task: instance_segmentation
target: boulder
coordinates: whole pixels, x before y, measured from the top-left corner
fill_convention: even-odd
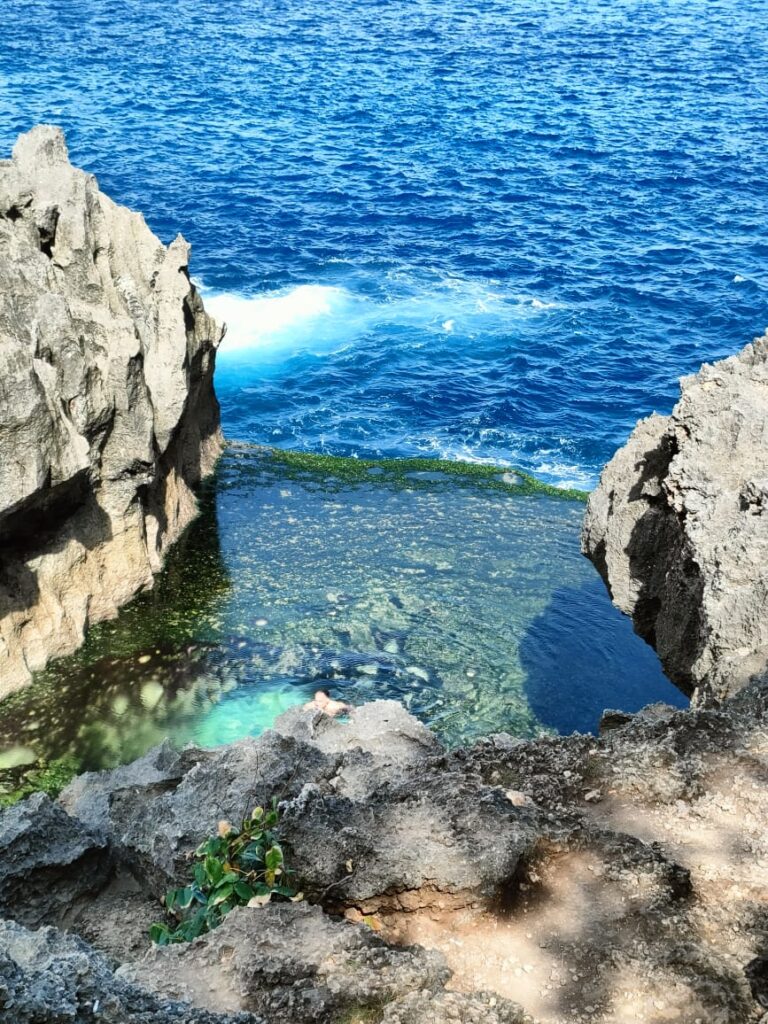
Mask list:
[[[290,708],[275,721],[274,729],[281,734],[311,743],[325,753],[338,754],[358,749],[374,756],[381,764],[412,763],[441,752],[442,748],[435,735],[398,702],[393,700],[376,700],[354,708],[348,719],[341,720],[327,715],[321,711],[301,706]]]
[[[582,536],[582,548],[601,574],[616,605],[632,618],[636,631],[656,649],[668,676],[699,702],[720,701],[765,671],[768,660],[768,483],[768,338],[765,334],[735,356],[702,367],[697,374],[681,380],[681,397],[669,417],[653,416],[640,422],[628,441],[606,467],[588,505]]]
[[[208,752],[190,748],[178,755],[162,748],[129,767],[78,778],[63,793],[60,800],[71,813],[105,827],[120,865],[134,873],[156,896],[186,876],[189,855],[221,819],[236,822],[274,798],[282,804],[280,832],[299,886],[309,897],[335,905],[370,905],[398,898],[417,901],[421,888],[457,896],[465,901],[493,899],[541,837],[534,807],[516,807],[500,790],[448,767],[441,746],[416,719],[387,700],[357,708],[349,722],[316,718],[307,710],[281,717],[274,731]]]
[[[37,793],[26,800],[0,813],[0,913],[31,927],[60,920],[77,899],[96,892],[105,884],[112,864],[105,834],[72,817],[43,793]]]
[[[392,905],[413,908],[434,899],[437,893],[457,898],[458,903],[495,900],[514,876],[520,863],[535,847],[542,833],[537,813],[533,807],[516,807],[499,788],[485,786],[477,779],[449,769],[441,758],[392,775],[365,772],[370,787],[355,787],[351,795],[308,784],[297,798],[285,806],[280,830],[291,854],[291,864],[305,892],[332,905],[358,906],[366,912]],[[343,765],[339,778],[351,768]]]
[[[79,777],[60,795],[61,802],[75,815],[98,822],[106,829],[119,864],[134,873],[157,897],[185,875],[188,856],[206,835],[215,831],[218,820],[241,821],[256,806],[269,804],[273,798],[287,800],[298,794],[307,779],[324,780],[333,775],[337,760],[326,756],[315,747],[269,731],[257,739],[247,739],[212,751],[189,748],[177,756],[167,747],[158,748],[130,766]]]
[[[179,236],[167,247],[154,236],[140,215],[117,205],[100,191],[94,177],[71,166],[62,132],[42,125],[19,137],[10,160],[0,161],[0,547],[0,696],[25,683],[51,656],[68,653],[78,647],[89,624],[115,615],[120,605],[151,584],[166,551],[196,514],[193,487],[213,468],[222,446],[213,380],[215,352],[224,332],[208,315],[188,275],[189,245]]]

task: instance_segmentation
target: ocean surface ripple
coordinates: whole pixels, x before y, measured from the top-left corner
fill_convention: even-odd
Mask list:
[[[192,2],[6,0],[0,49],[0,143],[7,152],[17,133],[40,121],[58,122],[67,133],[73,160],[94,171],[113,198],[141,210],[164,241],[182,231],[194,246],[193,272],[230,328],[221,353],[219,381],[226,431],[233,438],[336,453],[438,455],[515,462],[554,482],[587,486],[639,416],[671,408],[680,375],[740,347],[768,324],[768,198],[764,169],[768,126],[768,1],[706,0],[514,4],[509,0],[375,0]]]

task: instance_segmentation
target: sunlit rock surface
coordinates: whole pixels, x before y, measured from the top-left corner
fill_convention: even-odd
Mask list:
[[[323,719],[314,709],[290,710],[264,735],[214,750],[161,746],[133,764],[76,778],[54,805],[38,795],[0,814],[0,835],[30,882],[25,889],[8,867],[0,915],[39,931],[0,922],[0,1019],[43,1020],[24,1009],[40,996],[80,1007],[83,1022],[97,999],[106,1021],[192,1021],[268,1021],[272,1024],[345,1024],[378,1021],[394,1024],[523,1024],[622,1024],[641,1020],[743,1024],[761,1019],[744,970],[764,949],[766,831],[767,684],[754,682],[717,709],[654,706],[597,736],[574,735],[527,740],[499,733],[470,747],[447,752],[400,706],[388,700],[358,707],[348,721]],[[232,822],[274,796],[281,804],[280,834],[293,884],[306,901],[238,909],[214,932],[188,944],[150,948],[148,926],[164,916],[159,895],[189,877],[189,854],[223,817]],[[143,1004],[147,1017],[130,1014]]]
[[[113,616],[122,604],[151,583],[165,552],[196,513],[193,485],[212,470],[221,448],[218,407],[213,390],[214,357],[223,331],[206,313],[187,273],[189,247],[181,237],[164,247],[138,214],[118,206],[100,191],[94,177],[70,166],[62,132],[43,125],[18,138],[11,160],[0,162],[0,650],[0,695],[21,685],[52,656],[76,649],[89,623]]]
[[[739,690],[750,678],[765,671],[768,660],[768,340],[768,334],[749,345],[737,355],[704,367],[695,375],[682,379],[682,394],[670,417],[653,416],[640,422],[625,446],[610,460],[590,500],[583,530],[583,548],[603,576],[615,603],[632,618],[637,632],[655,647],[670,678],[703,701],[722,698]]]

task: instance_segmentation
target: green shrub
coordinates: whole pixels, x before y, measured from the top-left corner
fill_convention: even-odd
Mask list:
[[[189,941],[215,928],[235,906],[265,904],[274,897],[296,901],[302,898],[289,883],[283,852],[274,832],[280,820],[276,802],[270,808],[256,807],[249,818],[244,819],[239,829],[225,821],[219,822],[218,834],[207,839],[195,851],[190,885],[168,891],[164,899],[166,911],[172,923],[154,923],[150,929],[150,939],[160,945]]]

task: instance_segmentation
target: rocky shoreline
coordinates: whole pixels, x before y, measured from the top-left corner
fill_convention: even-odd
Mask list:
[[[746,1024],[768,1020],[768,891],[768,698],[764,499],[768,474],[768,336],[683,383],[683,396],[670,417],[645,419],[606,469],[584,520],[584,548],[640,634],[656,647],[670,676],[695,695],[689,711],[654,704],[636,715],[604,713],[599,737],[578,734],[525,741],[501,733],[451,751],[400,705],[387,700],[363,704],[346,721],[294,707],[261,736],[214,749],[158,747],[131,765],[76,777],[55,801],[39,792],[0,813],[0,1021],[17,1024],[441,1024],[448,1020],[484,1024]],[[86,627],[150,584],[166,550],[196,512],[193,487],[214,465],[222,443],[211,377],[221,330],[206,314],[187,276],[187,244],[160,245],[139,216],[114,206],[88,176],[70,167],[60,132],[43,127],[19,139],[13,160],[0,163],[0,348],[5,414],[0,431],[0,529],[6,549],[0,580],[0,670],[4,692],[23,684],[48,657],[77,647]],[[148,933],[168,886],[183,885],[199,841],[271,800],[280,808],[279,833],[300,899],[234,908],[220,927],[187,944],[152,947]]]
[[[704,365],[697,374],[681,379],[682,396],[669,417],[651,416],[639,423],[628,442],[606,467],[590,499],[583,532],[583,550],[598,568],[617,606],[632,618],[636,631],[656,649],[668,676],[700,703],[713,703],[732,694],[768,666],[768,574],[768,531],[765,526],[768,509],[768,332],[728,359]]]
[[[0,572],[0,696],[22,685],[53,656],[69,653],[81,645],[87,625],[115,615],[119,607],[152,583],[167,551],[196,514],[195,485],[212,470],[222,449],[218,404],[213,390],[214,354],[224,332],[206,313],[188,274],[189,247],[181,237],[164,247],[139,215],[115,204],[99,190],[95,178],[71,166],[61,131],[43,125],[18,138],[11,160],[0,161]]]
[[[277,1024],[323,1021],[537,1021],[541,1022],[714,1021],[741,1024],[761,1017],[743,970],[763,949],[767,921],[762,865],[768,863],[766,764],[768,687],[752,683],[716,710],[652,707],[596,738],[578,735],[525,742],[500,734],[466,749],[448,752],[396,702],[376,702],[358,708],[348,724],[294,708],[261,737],[214,750],[159,748],[137,762],[111,772],[80,776],[55,803],[39,793],[0,815],[0,913],[0,1005],[7,1021],[268,1021]],[[187,945],[150,948],[146,930],[161,912],[159,896],[185,875],[188,856],[203,836],[274,796],[282,803],[281,838],[305,901],[233,910],[219,929]]]

